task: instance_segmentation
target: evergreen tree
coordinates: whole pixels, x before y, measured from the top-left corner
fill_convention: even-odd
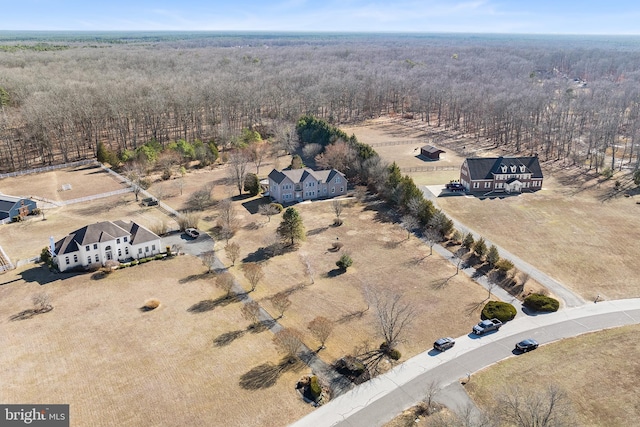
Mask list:
[[[493,268],[497,263],[500,259],[499,252],[496,246],[495,245],[491,245],[488,251],[487,256],[487,261],[490,267]]]
[[[284,213],[282,221],[277,230],[278,235],[284,240],[290,241],[293,246],[296,241],[304,240],[305,236],[305,231],[301,216],[295,208],[289,206]]]

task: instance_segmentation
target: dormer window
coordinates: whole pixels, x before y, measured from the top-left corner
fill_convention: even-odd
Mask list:
[[[506,173],[507,171],[507,166],[503,165],[501,165],[501,171],[502,173]]]
[[[526,172],[526,167],[523,165],[521,165],[520,168],[520,172],[522,173]]]
[[[511,172],[514,173],[516,172],[516,167],[515,165],[511,165]]]

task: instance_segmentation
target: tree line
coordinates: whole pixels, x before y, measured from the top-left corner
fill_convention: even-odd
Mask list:
[[[68,43],[59,35],[43,39],[32,35],[4,40],[4,45],[17,47],[0,51],[0,167],[3,172],[95,157],[99,141],[115,153],[134,150],[153,139],[163,146],[177,140],[215,142],[219,148],[231,143],[246,129],[258,129],[263,138],[285,141],[291,137],[291,127],[300,117],[313,116],[335,125],[393,114],[462,132],[515,153],[538,154],[545,160],[561,160],[597,170],[621,168],[625,163],[637,168],[637,145],[640,111],[638,91],[640,50],[627,40],[582,39],[575,37],[482,37],[406,35],[221,35],[217,37],[177,34],[164,38],[158,34],[137,38],[125,35],[92,39],[70,34]],[[40,49],[41,44],[54,41],[59,50]]]

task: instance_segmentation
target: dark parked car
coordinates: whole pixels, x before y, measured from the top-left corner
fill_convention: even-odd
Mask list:
[[[194,228],[188,228],[186,229],[185,230],[185,234],[190,237],[195,239],[199,237],[200,234],[198,230]]]
[[[154,198],[150,197],[146,198],[143,198],[142,200],[142,204],[145,206],[154,206],[158,205],[158,200]]]
[[[434,342],[433,347],[437,350],[442,352],[454,346],[455,344],[454,338],[446,337],[445,338],[441,338]]]
[[[537,349],[539,345],[539,344],[536,340],[532,339],[526,339],[519,342],[515,345],[515,349],[522,352],[526,352]]]

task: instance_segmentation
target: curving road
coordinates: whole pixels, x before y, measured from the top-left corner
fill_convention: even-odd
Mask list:
[[[542,345],[558,340],[608,328],[640,323],[640,298],[636,299],[608,301],[588,304],[577,308],[569,308],[555,313],[522,317],[506,324],[498,332],[479,338],[470,334],[456,339],[456,344],[451,350],[441,353],[431,350],[418,355],[387,373],[363,384],[323,406],[291,425],[293,427],[320,427],[324,426],[365,427],[382,425],[404,410],[422,400],[431,381],[436,380],[442,388],[448,389],[474,372],[513,355],[514,344],[524,338],[535,338]]]

